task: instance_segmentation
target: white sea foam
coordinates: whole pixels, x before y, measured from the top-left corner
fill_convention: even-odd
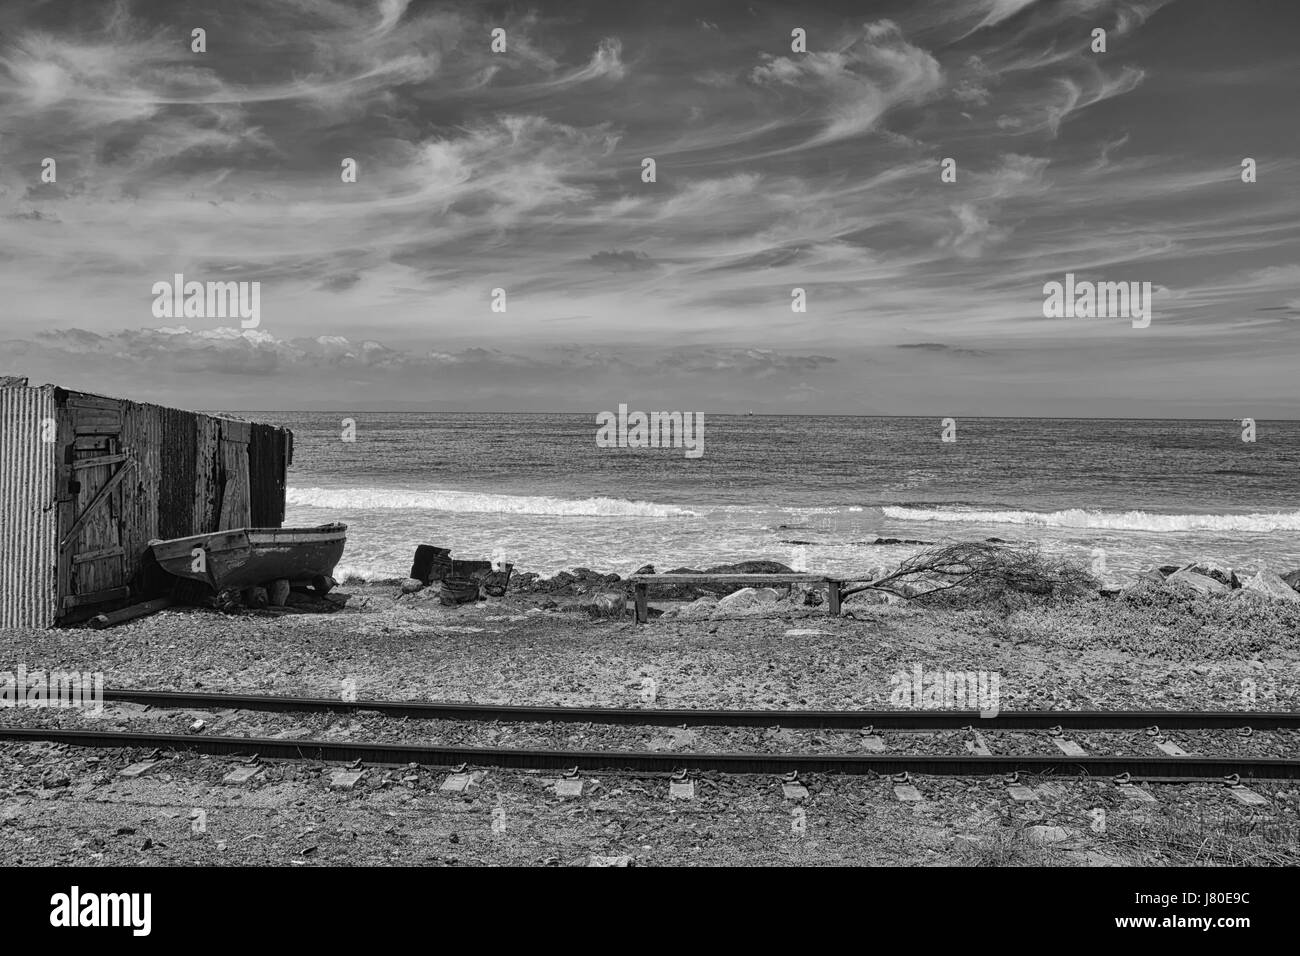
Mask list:
[[[324,488],[288,488],[286,499],[288,505],[336,510],[399,510],[570,516],[695,517],[697,513],[674,505],[601,497],[578,499],[563,499],[545,496],[521,496],[440,490],[418,491],[376,488],[322,489]]]
[[[881,509],[885,516],[897,520],[932,522],[954,522],[1023,525],[1066,528],[1123,530],[1155,532],[1204,531],[1215,532],[1257,532],[1300,531],[1300,512],[1236,514],[1155,514],[1138,511],[1120,513],[1070,509],[1047,513],[1024,511],[992,511],[886,506]]]

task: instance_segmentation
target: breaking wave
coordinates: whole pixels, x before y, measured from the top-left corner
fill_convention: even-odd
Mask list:
[[[998,511],[935,509],[895,506],[886,506],[881,509],[888,518],[911,521],[956,522],[1024,525],[1068,528],[1124,530],[1155,532],[1199,531],[1224,532],[1244,531],[1255,532],[1300,531],[1300,512],[1238,514],[1154,514],[1138,511],[1118,513],[1070,509],[1047,513],[1024,511]]]
[[[545,496],[520,496],[439,490],[419,491],[373,488],[327,489],[317,488],[289,488],[286,497],[287,505],[337,510],[398,510],[574,516],[696,517],[697,513],[674,505],[601,497],[578,499],[563,499]]]

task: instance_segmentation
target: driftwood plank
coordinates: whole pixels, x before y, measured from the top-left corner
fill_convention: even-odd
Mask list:
[[[169,596],[134,605],[129,607],[96,616],[89,621],[90,626],[97,629],[101,629],[151,614],[171,606],[172,600]]]

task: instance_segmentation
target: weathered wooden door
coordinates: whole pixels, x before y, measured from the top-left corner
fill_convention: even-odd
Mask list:
[[[122,444],[122,410],[117,402],[92,396],[70,395],[63,408],[63,492],[60,496],[59,547],[58,573],[61,615],[82,607],[97,605],[128,597],[124,526],[124,518],[131,508],[128,496],[135,494],[137,461]]]

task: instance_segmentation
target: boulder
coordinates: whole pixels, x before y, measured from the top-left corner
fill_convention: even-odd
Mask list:
[[[1211,578],[1231,589],[1242,587],[1240,581],[1235,573],[1231,570],[1210,562],[1195,562],[1184,566],[1181,570],[1189,571],[1199,575]]]
[[[536,583],[540,576],[534,572],[524,572],[513,576],[510,581],[510,589],[518,592],[522,592],[526,593],[534,590],[535,581]]]
[[[1300,591],[1300,570],[1294,570],[1281,576],[1282,580],[1294,590]]]
[[[666,620],[702,620],[710,618],[720,601],[713,595],[706,595],[687,605],[674,607],[663,613],[662,618]]]
[[[1062,826],[1050,825],[1034,825],[1025,829],[1026,837],[1030,843],[1041,845],[1052,844],[1066,841],[1074,835],[1072,831]]]
[[[897,604],[905,599],[895,594],[883,591],[865,590],[854,594],[845,599],[845,604],[864,605]]]
[[[1201,594],[1209,594],[1226,593],[1232,588],[1215,578],[1185,569],[1172,573],[1167,579],[1165,583],[1189,589]]]
[[[758,609],[768,609],[770,605],[775,605],[779,597],[778,592],[773,588],[751,588],[747,587],[726,596],[719,600],[715,612],[715,616],[748,612]]]
[[[1258,573],[1244,582],[1242,586],[1243,590],[1259,593],[1270,598],[1296,603],[1300,603],[1300,593],[1294,590],[1279,576],[1272,572],[1261,569]]]
[[[656,599],[663,600],[693,600],[706,595],[716,596],[712,591],[690,584],[674,584],[666,587],[661,584],[655,587],[652,592]],[[676,568],[663,574],[695,574],[704,573],[697,569],[685,568]]]
[[[1134,583],[1137,584],[1148,582],[1155,584],[1160,584],[1164,582],[1166,576],[1160,569],[1154,568],[1147,568],[1137,574]]]
[[[588,613],[592,618],[621,619],[626,616],[627,606],[626,596],[622,592],[607,591],[596,595],[593,601],[585,606]]]
[[[767,573],[782,574],[793,573],[793,569],[786,565],[778,562],[766,560],[751,560],[728,565],[713,566],[706,569],[706,573],[719,574],[763,574]]]
[[[578,579],[567,571],[562,571],[550,578],[537,581],[535,585],[536,590],[548,593],[557,593],[570,588]]]
[[[824,601],[823,589],[809,584],[796,584],[790,586],[786,600],[791,604],[798,606],[820,606]]]
[[[412,594],[421,591],[425,586],[424,582],[416,578],[412,577],[405,580],[401,586],[401,594]]]
[[[1157,568],[1162,577],[1166,578],[1181,568],[1179,566],[1171,565],[1162,565]]]
[[[643,575],[653,574],[657,573],[653,564],[647,564],[637,569],[633,574],[638,575]]]

